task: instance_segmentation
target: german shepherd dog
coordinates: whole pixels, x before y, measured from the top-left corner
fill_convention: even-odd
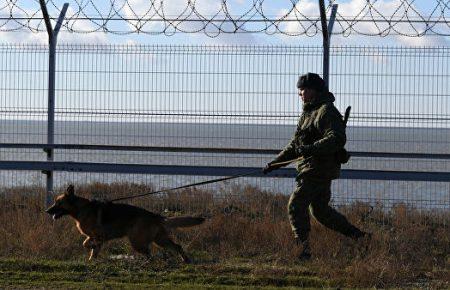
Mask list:
[[[190,260],[180,245],[177,244],[170,239],[168,235],[168,229],[172,228],[193,226],[198,225],[204,222],[204,218],[198,217],[181,217],[167,218],[138,207],[125,204],[119,204],[94,201],[75,195],[73,185],[69,185],[65,193],[55,197],[54,204],[45,211],[55,220],[65,215],[71,216],[76,222],[76,226],[81,234],[87,237],[83,243],[84,248],[90,249],[89,261],[97,257],[104,242],[118,238],[127,237],[135,251],[144,255],[150,258],[150,251],[149,247],[152,242],[158,246],[175,252],[179,254],[184,262],[190,263]]]

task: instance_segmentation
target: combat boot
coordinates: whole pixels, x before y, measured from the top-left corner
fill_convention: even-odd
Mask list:
[[[309,240],[305,240],[303,241],[298,238],[296,240],[297,246],[301,246],[302,248],[302,250],[297,259],[298,262],[302,262],[309,261],[311,258],[311,250]]]

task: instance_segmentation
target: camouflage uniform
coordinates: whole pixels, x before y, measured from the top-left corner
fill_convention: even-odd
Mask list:
[[[310,230],[310,219],[308,211],[322,224],[331,229],[353,238],[359,238],[365,234],[349,223],[345,217],[329,206],[331,194],[331,181],[339,177],[341,166],[336,157],[336,153],[346,144],[345,126],[342,116],[333,104],[335,97],[330,93],[321,93],[313,103],[305,103],[293,138],[284,150],[270,163],[275,163],[290,160],[301,157],[297,166],[297,187],[291,196],[288,205],[289,218],[295,237],[302,242],[307,242]],[[303,147],[309,148],[307,156],[301,152]]]

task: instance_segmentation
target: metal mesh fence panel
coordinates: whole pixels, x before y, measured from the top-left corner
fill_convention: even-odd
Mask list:
[[[193,166],[189,175],[161,175],[59,172],[55,174],[55,186],[60,188],[70,182],[80,185],[95,183],[107,184],[118,183],[147,184],[156,190],[212,178],[196,175],[196,168],[208,166],[221,167],[263,167],[275,154],[257,153],[264,149],[280,150],[286,145],[294,130],[302,108],[295,85],[298,75],[307,71],[321,73],[322,47],[250,46],[182,46],[60,45],[57,50],[55,129],[55,143],[199,149],[187,152],[164,150],[144,151],[55,149],[55,161],[124,164],[156,165],[171,169],[176,166]],[[344,170],[392,171],[422,173],[448,173],[450,168],[449,154],[450,132],[448,125],[450,107],[449,96],[450,48],[360,47],[331,47],[330,89],[336,97],[336,105],[342,113],[349,104],[352,110],[347,133],[348,137],[347,150],[367,153],[354,155]],[[30,45],[0,45],[0,56],[2,60],[0,90],[2,143],[45,143],[47,131],[46,117],[47,51],[45,47]],[[423,210],[448,210],[450,206],[449,182],[420,180],[355,178],[347,174],[333,184],[335,205],[346,205],[358,201],[390,207],[401,202]],[[276,193],[289,194],[296,184],[292,178],[242,178],[227,183],[204,186],[201,190],[210,190],[217,199],[240,192],[236,187],[247,185]],[[22,185],[43,185],[44,177],[35,171],[1,171],[1,183],[4,188]],[[46,156],[42,149],[1,148],[0,154],[2,161],[44,161]],[[255,149],[254,153],[237,153],[229,149]],[[371,153],[412,154],[408,156],[399,155],[378,156]],[[215,153],[204,148],[221,149]]]

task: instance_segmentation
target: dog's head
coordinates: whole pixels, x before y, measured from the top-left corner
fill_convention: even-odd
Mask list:
[[[74,193],[74,187],[73,185],[69,185],[65,193],[59,195],[55,197],[55,200],[52,206],[47,209],[46,212],[52,216],[54,220],[55,220],[65,215],[67,215],[74,211],[75,207],[76,199],[76,197]]]

